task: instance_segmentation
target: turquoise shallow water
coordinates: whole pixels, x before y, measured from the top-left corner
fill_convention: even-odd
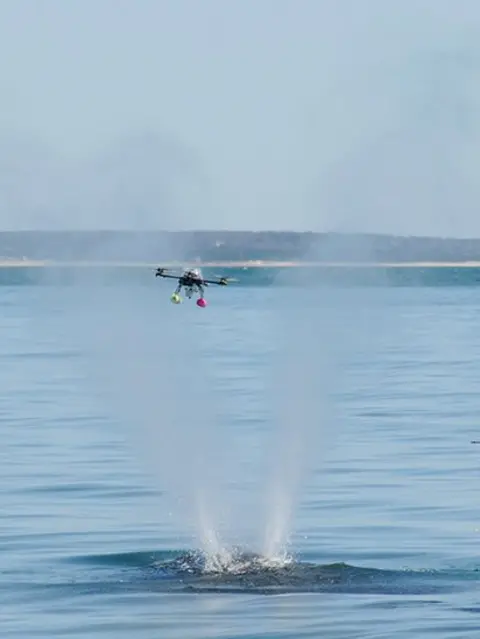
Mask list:
[[[168,283],[139,283],[138,274],[118,287],[59,286],[56,277],[30,282],[12,280],[3,272],[0,324],[0,424],[2,439],[0,471],[0,637],[177,638],[355,638],[478,637],[480,632],[479,512],[480,448],[469,442],[480,437],[478,418],[480,370],[479,297],[475,274],[460,282],[438,283],[360,288],[347,293],[312,291],[307,295],[250,280],[248,285],[212,291],[206,311],[187,303],[178,308],[168,304]],[[193,510],[177,508],[175,495],[209,477],[210,501],[223,514],[229,508],[230,529],[238,532],[235,541],[254,544],[263,538],[265,471],[283,448],[271,414],[272,394],[283,412],[288,410],[286,446],[295,452],[296,433],[305,437],[298,466],[310,451],[312,464],[300,486],[292,528],[293,565],[273,572],[253,569],[238,575],[204,575],[187,553],[195,549]],[[269,393],[267,379],[279,350],[294,370],[288,383]],[[195,448],[202,432],[209,436],[209,463],[195,465]],[[292,471],[286,464],[281,475],[288,491]],[[210,420],[218,420],[219,428],[212,437]],[[323,414],[328,394],[333,414]],[[312,392],[304,391],[313,377],[317,383]],[[280,340],[282,322],[289,339]]]

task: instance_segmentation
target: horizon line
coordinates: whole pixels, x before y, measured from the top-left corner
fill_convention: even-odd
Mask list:
[[[462,237],[456,236],[401,234],[371,231],[335,231],[329,230],[325,231],[282,229],[263,229],[259,230],[247,229],[224,229],[220,228],[204,229],[163,229],[159,228],[127,229],[104,228],[98,229],[70,229],[66,228],[48,229],[43,229],[31,228],[29,229],[0,229],[0,234],[24,234],[31,233],[44,234],[67,233],[75,234],[110,233],[135,234],[142,233],[181,234],[203,233],[262,234],[283,234],[306,235],[327,235],[350,236],[364,236],[388,238],[415,239],[454,241],[480,241],[480,236]]]

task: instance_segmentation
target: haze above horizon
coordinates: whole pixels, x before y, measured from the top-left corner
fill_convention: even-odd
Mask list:
[[[477,176],[480,123],[480,5],[473,0],[387,3],[381,0],[300,0],[202,0],[137,0],[97,0],[96,4],[70,0],[17,0],[0,4],[0,66],[3,90],[0,117],[0,228],[5,230],[38,229],[163,229],[335,231],[442,237],[480,237],[480,181]]]

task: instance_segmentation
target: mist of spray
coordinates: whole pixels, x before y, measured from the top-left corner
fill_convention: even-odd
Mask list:
[[[325,271],[307,274],[301,269],[292,269],[281,278],[290,286],[280,298],[275,312],[278,348],[273,368],[271,404],[273,408],[272,444],[268,449],[270,471],[266,496],[266,520],[264,526],[263,554],[270,558],[281,558],[287,551],[293,526],[293,520],[305,480],[324,455],[338,426],[341,413],[335,405],[343,387],[345,367],[354,357],[359,348],[369,348],[372,344],[370,339],[379,327],[374,318],[373,289],[353,285],[340,284]],[[337,241],[333,238],[321,247],[321,258],[334,260],[338,248]],[[352,252],[361,252],[365,258],[369,252],[368,244],[357,237],[349,240]],[[312,246],[308,258],[314,260],[319,258],[319,246]],[[374,277],[384,279],[384,273],[378,270]]]
[[[223,567],[231,562],[221,527],[228,523],[230,537],[236,514],[231,496],[226,494],[233,460],[225,454],[228,435],[213,388],[207,354],[211,325],[193,304],[184,304],[180,318],[177,308],[165,302],[169,292],[146,268],[144,285],[113,286],[96,271],[96,282],[78,275],[76,284],[70,291],[67,306],[66,330],[68,337],[82,353],[89,376],[90,389],[98,395],[109,414],[125,428],[128,437],[169,498],[177,501],[176,508],[185,530],[191,530],[194,544],[210,556],[212,566]],[[332,277],[289,268],[283,283],[291,285],[267,297],[271,306],[269,333],[277,347],[271,362],[272,379],[271,394],[266,397],[272,416],[271,440],[265,446],[267,482],[259,485],[254,498],[261,494],[266,498],[264,521],[251,523],[261,527],[260,553],[270,559],[281,558],[287,548],[305,480],[326,450],[337,423],[335,396],[341,389],[343,367],[367,338],[377,331],[369,289],[338,285]],[[321,248],[321,258],[335,257],[338,247],[333,239]],[[352,248],[368,256],[368,247],[358,247],[359,237],[349,239]],[[109,247],[103,244],[101,252],[104,259],[109,256]],[[320,249],[313,247],[308,258],[315,259]]]
[[[95,270],[86,276],[87,267],[78,269],[73,286],[65,295],[65,337],[81,352],[88,378],[89,391],[96,395],[109,416],[123,427],[127,436],[169,499],[175,501],[174,512],[182,519],[183,527],[192,533],[195,545],[210,555],[222,556],[222,545],[218,536],[226,505],[221,493],[222,463],[218,450],[221,440],[220,423],[209,387],[208,360],[201,356],[200,347],[205,339],[205,327],[195,306],[185,304],[180,320],[178,309],[168,303],[169,291],[154,278],[153,273],[145,269],[145,285],[112,285],[110,278]],[[103,244],[100,251],[103,260],[119,248]]]

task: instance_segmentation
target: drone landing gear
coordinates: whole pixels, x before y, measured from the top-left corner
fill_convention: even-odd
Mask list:
[[[179,293],[175,292],[171,295],[170,299],[172,303],[177,305],[181,303],[182,299]],[[207,301],[202,297],[201,297],[196,300],[196,305],[201,308],[205,308],[207,305]],[[192,298],[190,297],[192,296],[187,294],[187,298]]]

